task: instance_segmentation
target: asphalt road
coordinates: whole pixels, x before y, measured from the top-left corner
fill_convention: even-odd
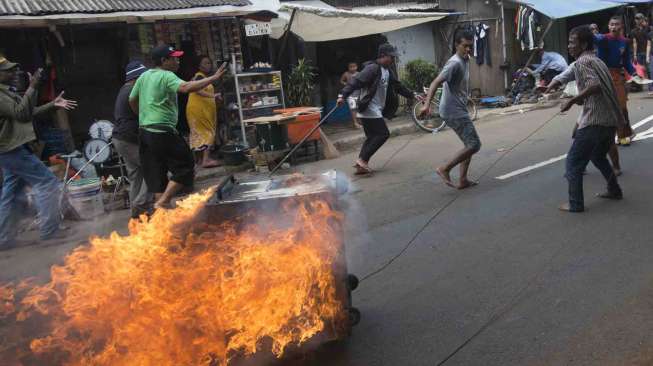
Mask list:
[[[484,146],[472,164],[471,174],[482,184],[464,192],[447,188],[432,171],[461,145],[450,130],[437,135],[413,135],[392,139],[374,158],[371,166],[380,169],[373,177],[356,180],[348,202],[348,270],[364,279],[354,294],[354,302],[364,316],[351,337],[341,349],[324,352],[311,364],[338,365],[653,365],[653,246],[651,220],[653,209],[651,158],[653,154],[653,140],[646,139],[621,149],[624,174],[620,179],[626,197],[620,202],[598,200],[592,196],[605,188],[600,172],[591,166],[585,179],[586,213],[579,214],[561,213],[555,208],[567,199],[564,160],[503,181],[494,177],[567,153],[571,131],[579,110],[575,108],[566,115],[554,116],[558,109],[549,109],[478,123],[478,130]],[[653,114],[653,99],[634,96],[629,104],[632,124]],[[334,166],[334,160],[306,166],[305,171],[317,171]],[[346,171],[355,155],[350,153],[335,162]],[[512,151],[505,151],[550,120],[544,127]],[[642,132],[653,126],[651,121],[637,130]]]
[[[621,149],[624,174],[620,180],[626,198],[621,202],[599,201],[592,196],[603,189],[603,180],[597,169],[589,168],[585,181],[586,213],[578,214],[561,213],[555,208],[567,198],[563,160],[503,181],[495,177],[559,156],[568,150],[573,124],[579,111],[577,107],[566,115],[557,117],[555,108],[481,121],[477,126],[484,147],[472,162],[471,177],[480,180],[480,185],[462,192],[447,187],[435,176],[434,169],[462,146],[453,133],[447,130],[435,135],[417,133],[391,139],[372,160],[371,166],[378,170],[372,178],[353,178],[351,191],[345,202],[347,218],[346,239],[349,271],[364,279],[354,294],[354,304],[362,311],[362,319],[350,338],[338,347],[321,351],[307,362],[312,365],[354,366],[399,365],[653,365],[653,245],[650,219],[653,213],[651,157],[653,153],[653,139],[646,139]],[[76,241],[61,246],[24,248],[0,255],[0,281],[15,280],[29,276],[47,276],[49,267],[77,245]],[[303,165],[299,169],[309,173],[335,168],[350,174],[355,152],[349,152],[338,159]],[[635,96],[629,104],[633,124],[653,114],[653,100]],[[103,236],[127,219],[126,215],[103,218],[86,229]],[[77,230],[76,235],[82,241],[88,233]],[[637,130],[644,131],[653,126],[651,121]],[[523,140],[513,151],[506,150]]]

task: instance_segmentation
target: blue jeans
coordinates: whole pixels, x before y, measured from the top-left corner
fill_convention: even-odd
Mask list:
[[[18,228],[17,222],[21,215],[20,201],[25,195],[24,190],[27,184],[33,189],[40,225],[41,239],[46,239],[57,231],[61,222],[60,201],[61,187],[60,183],[51,171],[24,145],[11,151],[4,153],[0,153],[0,166],[3,176],[2,193],[0,199],[0,246],[10,244],[15,238]]]
[[[610,194],[621,195],[622,191],[618,184],[616,176],[607,158],[608,151],[614,142],[616,128],[612,127],[594,126],[589,126],[576,131],[572,145],[568,153],[566,164],[566,177],[569,183],[569,202],[571,211],[579,212],[584,210],[583,177],[583,173],[590,160],[600,171],[607,182],[607,189]]]

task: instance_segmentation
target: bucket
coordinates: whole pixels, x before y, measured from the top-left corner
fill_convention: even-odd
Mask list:
[[[97,178],[88,178],[71,182],[67,188],[69,201],[81,218],[94,218],[104,214],[104,206],[102,198],[101,181]]]

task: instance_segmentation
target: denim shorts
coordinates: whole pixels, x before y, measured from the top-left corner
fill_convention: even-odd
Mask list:
[[[465,147],[470,148],[476,150],[480,149],[481,143],[478,135],[475,129],[475,127],[469,116],[465,116],[465,117],[449,119],[445,121],[447,126],[453,129],[463,143]]]

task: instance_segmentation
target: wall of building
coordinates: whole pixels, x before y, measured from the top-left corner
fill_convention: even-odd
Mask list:
[[[502,95],[505,90],[504,80],[505,76],[504,72],[499,66],[504,62],[502,50],[503,44],[500,19],[501,15],[500,7],[495,0],[484,1],[476,0],[442,0],[439,7],[467,13],[463,16],[450,17],[438,23],[443,28],[435,32],[438,65],[442,66],[451,55],[453,46],[453,33],[458,26],[477,25],[480,21],[490,26],[489,37],[491,56],[491,65],[477,65],[474,59],[470,64],[470,77],[471,89],[478,89],[484,95]],[[506,32],[508,33],[512,22],[506,18]]]
[[[382,34],[387,37],[388,42],[396,47],[399,53],[399,66],[400,68],[408,62],[417,59],[422,59],[429,62],[435,62],[435,43],[433,33],[433,23],[431,22]]]

